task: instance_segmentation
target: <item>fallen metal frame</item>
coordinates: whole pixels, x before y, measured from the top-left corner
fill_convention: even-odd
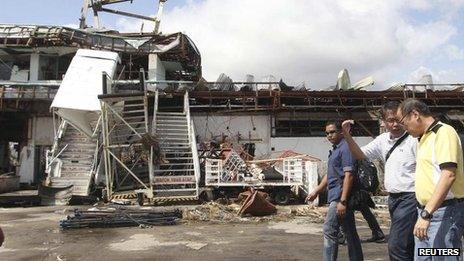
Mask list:
[[[102,6],[126,2],[132,3],[133,0],[101,0],[97,1],[91,0],[84,0],[83,7],[82,5],[81,12],[80,23],[79,28],[83,29],[87,28],[86,21],[87,13],[89,8],[92,8],[94,19],[94,26],[99,29],[101,28],[101,24],[100,19],[97,12],[104,12],[123,16],[151,21],[155,23],[154,33],[158,33],[159,26],[160,22],[160,18],[162,13],[164,4],[167,0],[159,0],[158,12],[155,18],[151,17],[117,10],[105,8]]]

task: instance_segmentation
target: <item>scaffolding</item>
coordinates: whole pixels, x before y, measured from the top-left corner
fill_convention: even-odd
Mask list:
[[[152,201],[170,200],[177,199],[181,200],[198,199],[199,189],[200,170],[194,128],[190,117],[188,92],[184,93],[183,101],[184,105],[179,111],[171,111],[159,105],[159,91],[147,91],[147,85],[143,79],[144,72],[141,72],[140,91],[130,93],[104,94],[99,96],[102,109],[102,127],[104,166],[106,181],[106,196],[108,200],[116,198],[140,198],[142,193]]]
[[[106,196],[109,199],[121,192],[143,193],[149,198],[153,198],[153,147],[149,144],[145,143],[146,137],[150,135],[151,131],[149,127],[148,108],[148,95],[145,84],[142,80],[143,91],[130,94],[119,95],[105,94],[99,96],[101,102],[102,112],[102,120],[103,152],[106,183]],[[103,78],[105,83],[106,78],[105,75]]]

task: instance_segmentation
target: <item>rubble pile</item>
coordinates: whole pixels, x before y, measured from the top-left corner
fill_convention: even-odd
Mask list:
[[[237,214],[240,209],[240,205],[236,204],[231,204],[227,205],[214,202],[210,202],[200,205],[193,209],[185,209],[183,212],[183,220],[192,221],[202,221],[223,222],[240,221],[240,217]]]
[[[301,216],[308,217],[311,222],[314,223],[324,223],[324,222],[326,215],[327,209],[325,208],[317,208],[311,205],[305,205],[307,206],[302,206],[295,208],[291,209],[291,214],[294,216]]]
[[[241,208],[239,204],[231,203],[233,204],[222,204],[215,202],[210,202],[200,205],[193,209],[184,209],[182,217],[183,221],[188,222],[202,222],[225,223],[247,223],[273,221],[283,221],[292,219],[296,217],[307,217],[309,222],[314,223],[323,223],[327,209],[323,207],[319,208],[309,205],[281,206],[277,206],[277,212],[272,215],[256,217],[247,215],[241,217],[238,213]]]
[[[391,224],[390,216],[388,211],[389,210],[376,208],[377,209],[371,209],[379,224],[390,228]],[[366,221],[360,212],[356,212],[355,215],[356,222],[361,222]]]

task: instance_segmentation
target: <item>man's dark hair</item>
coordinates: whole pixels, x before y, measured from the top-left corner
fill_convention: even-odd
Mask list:
[[[432,115],[428,106],[423,102],[417,99],[411,98],[405,100],[401,103],[399,108],[400,108],[403,115],[409,114],[410,113],[414,110],[415,110],[420,114],[424,116],[432,116]]]
[[[381,114],[382,119],[386,120],[386,115],[387,111],[393,111],[396,115],[396,112],[400,106],[400,102],[398,101],[389,101],[383,105],[381,110],[382,116]]]
[[[338,131],[341,131],[342,130],[341,123],[343,123],[339,120],[331,120],[327,121],[325,125],[326,127],[330,125],[334,125]]]

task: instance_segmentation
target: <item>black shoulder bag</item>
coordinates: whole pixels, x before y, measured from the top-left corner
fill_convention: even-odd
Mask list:
[[[359,182],[357,175],[356,176],[354,172],[353,174],[354,178],[349,197],[348,196],[347,204],[347,208],[353,210],[360,210],[366,205],[370,207],[371,208],[375,208],[375,204],[372,200],[370,196],[369,192],[362,188],[362,187]],[[337,176],[341,184],[342,190],[343,192],[343,180],[338,174]]]
[[[348,207],[354,210],[359,210],[363,207],[367,205],[371,208],[375,208],[375,204],[370,196],[368,190],[372,190],[367,184],[371,184],[370,182],[366,182],[366,184],[362,184],[362,183],[359,179],[359,175],[355,175],[356,178],[352,188],[348,202]],[[368,174],[364,173],[365,178],[369,176],[372,179],[371,182],[377,180],[376,184],[378,185],[378,179],[377,174],[375,169],[375,177],[373,176],[374,170],[370,165],[374,165],[369,162],[358,162],[358,167],[359,166],[363,166],[361,170],[367,172],[367,173],[372,172],[372,174]],[[387,161],[391,154],[396,148],[398,146],[406,139],[409,134],[407,133],[395,142],[395,143],[391,149],[387,152],[385,162]]]
[[[393,146],[387,153],[385,159],[385,164],[389,158],[391,154],[396,148],[398,146],[403,142],[401,141],[403,141],[410,135],[407,133],[405,133],[401,138],[397,140]]]

